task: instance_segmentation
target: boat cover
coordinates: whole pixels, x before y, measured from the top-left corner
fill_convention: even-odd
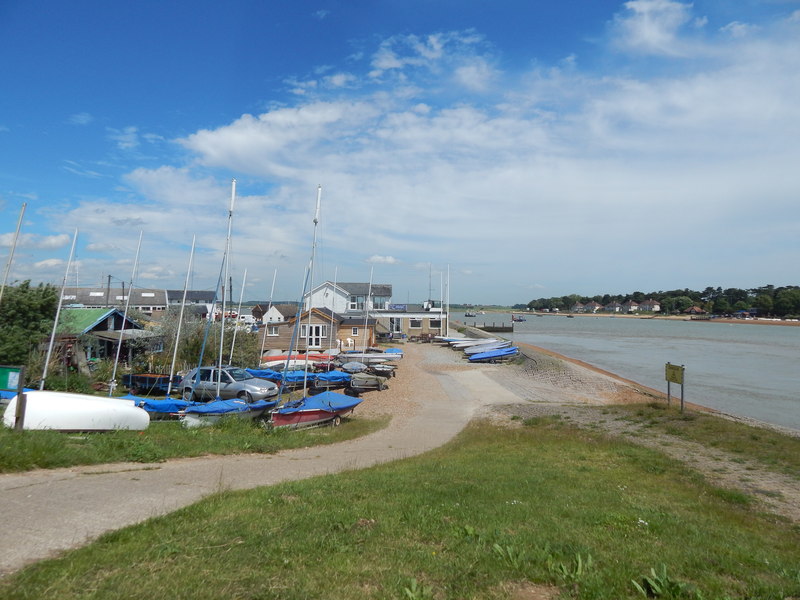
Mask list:
[[[509,348],[503,348],[489,351],[473,355],[469,357],[469,361],[474,362],[478,362],[484,360],[491,360],[491,359],[508,357],[519,353],[518,347],[511,347]]]
[[[277,405],[277,401],[268,401],[262,400],[249,403],[239,400],[217,400],[206,403],[193,403],[186,408],[184,412],[204,415],[215,414],[228,414],[252,411],[261,411]]]
[[[5,399],[10,399],[14,398],[18,393],[15,391],[4,390],[0,390],[0,398]],[[29,388],[23,388],[23,393],[31,392],[36,390]]]
[[[357,373],[362,372],[367,370],[367,365],[363,363],[354,361],[352,362],[348,362],[342,365],[342,370],[351,373]]]
[[[332,383],[346,383],[350,381],[352,377],[352,374],[337,370],[333,370],[325,373],[315,374],[315,380],[327,382]]]
[[[309,396],[299,400],[289,402],[275,410],[274,412],[286,415],[306,411],[320,411],[329,412],[335,414],[351,410],[361,403],[361,399],[330,391],[327,391],[313,396]]]
[[[170,398],[158,399],[148,398],[129,394],[121,398],[135,401],[136,405],[151,413],[176,413],[189,407],[192,403],[178,398],[174,399]]]

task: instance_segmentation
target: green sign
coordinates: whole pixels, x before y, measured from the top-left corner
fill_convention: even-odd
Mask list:
[[[684,381],[684,367],[682,366],[674,365],[670,363],[666,363],[665,368],[665,373],[666,381],[678,384],[683,385]]]
[[[0,389],[6,390],[17,391],[20,384],[20,375],[21,367],[14,367],[0,366]]]

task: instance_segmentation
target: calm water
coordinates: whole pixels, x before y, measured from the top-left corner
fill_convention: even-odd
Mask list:
[[[800,327],[713,323],[701,321],[673,321],[633,318],[542,316],[526,315],[526,321],[515,323],[515,333],[500,335],[548,349],[586,362],[652,388],[666,392],[664,366],[666,362],[685,366],[684,400],[722,411],[800,430],[800,376],[797,371],[800,360]],[[510,315],[490,314],[464,319],[463,314],[452,314],[456,319],[472,324],[510,323]],[[672,385],[672,395],[680,399],[680,386]]]

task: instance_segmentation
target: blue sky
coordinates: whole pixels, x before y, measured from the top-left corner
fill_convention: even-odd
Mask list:
[[[71,284],[88,285],[131,280],[139,233],[144,233],[135,286],[182,289],[193,234],[199,239],[191,287],[213,290],[220,272],[233,177],[237,180],[230,267],[235,297],[247,269],[245,298],[266,299],[277,269],[275,299],[297,299],[310,252],[317,184],[323,187],[315,280],[391,282],[398,303],[440,297],[449,272],[451,302],[503,304],[559,295],[798,284],[800,257],[800,0],[593,0],[193,2],[1,1],[0,14],[0,259],[5,266],[22,204],[27,208],[9,279],[62,283],[75,228],[79,233]]]

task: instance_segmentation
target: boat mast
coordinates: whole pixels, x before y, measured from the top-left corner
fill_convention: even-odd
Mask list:
[[[312,251],[309,266],[309,276],[308,289],[309,295],[313,287],[313,272],[317,241],[317,228],[319,221],[321,205],[321,196],[322,188],[318,184],[316,206],[314,220],[314,228],[312,244]],[[311,297],[309,296],[308,300],[306,337],[303,388],[303,396],[305,396],[307,386],[308,372],[308,366],[309,344],[311,328]],[[305,298],[306,289],[303,294]]]
[[[182,326],[185,306],[190,276],[192,270],[196,239],[196,235],[193,236],[188,268],[184,286],[182,299],[177,328],[176,335],[171,364],[167,390],[166,396],[169,397],[172,389],[172,382],[174,374],[180,337]]]
[[[46,356],[39,388],[40,390],[44,389],[45,382],[52,353],[63,300],[64,292],[75,249],[78,234],[78,230],[76,229],[73,236],[73,240],[65,274],[60,292],[56,313]]]
[[[2,299],[6,285],[8,276],[13,259],[15,250],[17,243],[27,203],[23,203],[21,209],[15,233],[13,239],[8,259],[6,265],[2,282],[0,286],[0,304]]]
[[[263,359],[264,352],[265,348],[266,339],[268,332],[269,320],[264,324],[264,334],[262,337],[261,352],[259,356],[259,367],[261,366],[260,364]],[[265,314],[268,315],[271,310],[276,279],[277,273],[277,268],[275,268],[273,276],[272,284],[269,299],[268,308]]]
[[[126,322],[130,304],[130,300],[133,290],[133,283],[135,279],[138,267],[140,249],[143,235],[143,231],[140,232],[130,284],[126,300],[117,348],[109,388],[109,397],[113,396],[116,375],[123,339]]]
[[[374,266],[370,269],[370,278],[368,288],[368,292],[365,301],[365,306],[364,304],[365,312],[364,337],[364,342],[362,354],[362,362],[366,353],[367,348],[368,336],[368,324],[370,301],[372,284],[373,280],[373,276]]]
[[[235,344],[239,323],[239,318],[241,315],[241,310],[243,299],[243,295],[245,287],[247,275],[247,269],[244,270],[242,285],[240,292],[240,295],[237,312],[237,321],[233,333],[230,353],[230,357],[231,363],[233,360],[233,356]]]
[[[280,390],[281,396],[286,380],[286,376],[297,340],[305,297],[315,256],[317,230],[317,226],[319,221],[322,187],[318,184],[318,189],[314,221],[314,231],[313,235],[311,256],[308,265],[305,270],[303,285],[295,319],[295,324],[285,365],[282,374]],[[306,382],[304,377],[304,394]]]
[[[223,284],[228,281],[229,273],[229,258],[232,222],[236,193],[236,179],[232,179],[230,209],[229,208],[226,242],[223,259],[224,267],[224,273]],[[226,301],[224,290],[222,296],[222,308],[220,338],[217,377],[217,399],[220,399],[221,379],[221,371],[223,359]]]

